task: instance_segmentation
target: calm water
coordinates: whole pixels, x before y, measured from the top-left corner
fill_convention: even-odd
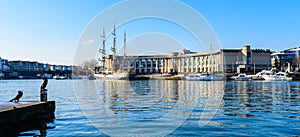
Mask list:
[[[56,100],[56,119],[52,123],[47,123],[46,136],[151,136],[149,135],[158,136],[300,136],[300,82],[266,82],[262,81],[244,82],[236,82],[232,81],[226,82],[177,81],[165,81],[161,80],[139,81],[120,81],[58,80],[49,80],[48,87],[48,100]],[[21,100],[24,101],[39,100],[39,90],[42,80],[0,80],[0,97],[3,102],[8,100],[15,96],[18,90],[23,90],[24,94]],[[40,130],[32,130],[18,133],[21,136],[28,136],[41,135]]]

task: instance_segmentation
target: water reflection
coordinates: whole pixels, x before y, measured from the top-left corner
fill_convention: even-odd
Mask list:
[[[47,135],[47,130],[56,128],[50,123],[54,123],[53,118],[49,118],[51,119],[37,119],[20,124],[12,127],[9,127],[0,129],[0,136],[20,136],[35,136],[46,137]],[[37,132],[32,132],[34,130]],[[29,131],[31,132],[26,132]]]
[[[166,135],[175,136],[282,136],[300,136],[300,82],[261,82],[263,81],[239,82],[231,81],[224,83],[225,82],[177,81],[151,80],[147,81],[91,81],[87,80],[61,81],[51,80],[49,87],[49,100],[55,100],[57,104],[55,123],[48,123],[46,128],[42,124],[28,130],[18,131],[19,127],[14,130],[5,130],[8,136],[37,136],[41,135],[54,136],[101,136],[105,135],[114,136],[145,136],[145,133],[154,133],[148,135],[157,136],[162,136]],[[0,95],[4,100],[8,100],[15,95],[15,91],[16,87],[24,89],[25,93],[24,100],[39,99],[38,88],[41,85],[39,80],[2,81],[0,83],[1,90]],[[36,122],[31,122],[23,126],[30,126]],[[73,85],[76,90],[74,94]]]
[[[129,83],[133,91],[140,95],[146,95],[151,91],[150,87],[149,82],[148,80],[141,80],[137,81],[130,81]]]
[[[290,82],[275,82],[277,83],[271,82],[227,82],[225,89],[225,93],[223,99],[224,101],[223,114],[227,116],[250,117],[262,117],[266,113],[275,114],[279,114],[284,117],[295,117],[294,113],[299,113],[300,109],[296,110],[295,108],[299,102],[299,88],[298,84],[293,84],[292,86]]]
[[[119,136],[124,134],[129,135],[142,135],[146,132],[150,132],[154,135],[167,135],[175,130],[191,115],[200,120],[199,125],[204,126],[213,117],[221,103],[224,90],[223,82],[176,81],[153,80],[129,81],[96,81],[92,84],[97,87],[93,90],[88,90],[78,82],[77,97],[82,109],[85,114],[95,127],[98,127],[100,130],[108,135],[112,135]],[[93,104],[86,103],[88,96],[93,96],[95,99]]]

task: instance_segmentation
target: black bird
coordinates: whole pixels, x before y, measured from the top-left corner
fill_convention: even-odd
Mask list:
[[[48,81],[48,79],[47,78],[43,78],[43,82],[41,86],[41,90],[46,88]]]
[[[18,91],[18,93],[15,98],[11,99],[10,102],[15,101],[20,101],[18,100],[22,97],[23,93],[22,91]]]

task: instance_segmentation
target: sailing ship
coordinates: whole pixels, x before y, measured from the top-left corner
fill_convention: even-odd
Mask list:
[[[102,39],[103,37],[102,46],[99,51],[100,55],[101,53],[101,58],[98,59],[100,66],[95,67],[95,77],[98,78],[103,79],[122,80],[128,80],[129,78],[132,74],[127,71],[125,65],[125,61],[126,53],[125,55],[126,49],[126,32],[124,32],[124,36],[123,57],[121,56],[116,56],[116,33],[115,26],[112,34],[113,36],[113,47],[111,47],[112,55],[107,55],[105,48],[105,43],[106,39],[105,35],[105,31],[103,29],[103,32]],[[123,64],[123,66],[119,65],[122,64]],[[119,63],[122,62],[124,63]]]

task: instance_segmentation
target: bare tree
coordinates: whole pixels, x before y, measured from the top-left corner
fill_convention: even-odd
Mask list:
[[[92,59],[88,61],[84,61],[82,64],[82,68],[83,66],[82,71],[85,75],[89,75],[94,73],[94,69],[97,64],[97,61],[94,59]]]

